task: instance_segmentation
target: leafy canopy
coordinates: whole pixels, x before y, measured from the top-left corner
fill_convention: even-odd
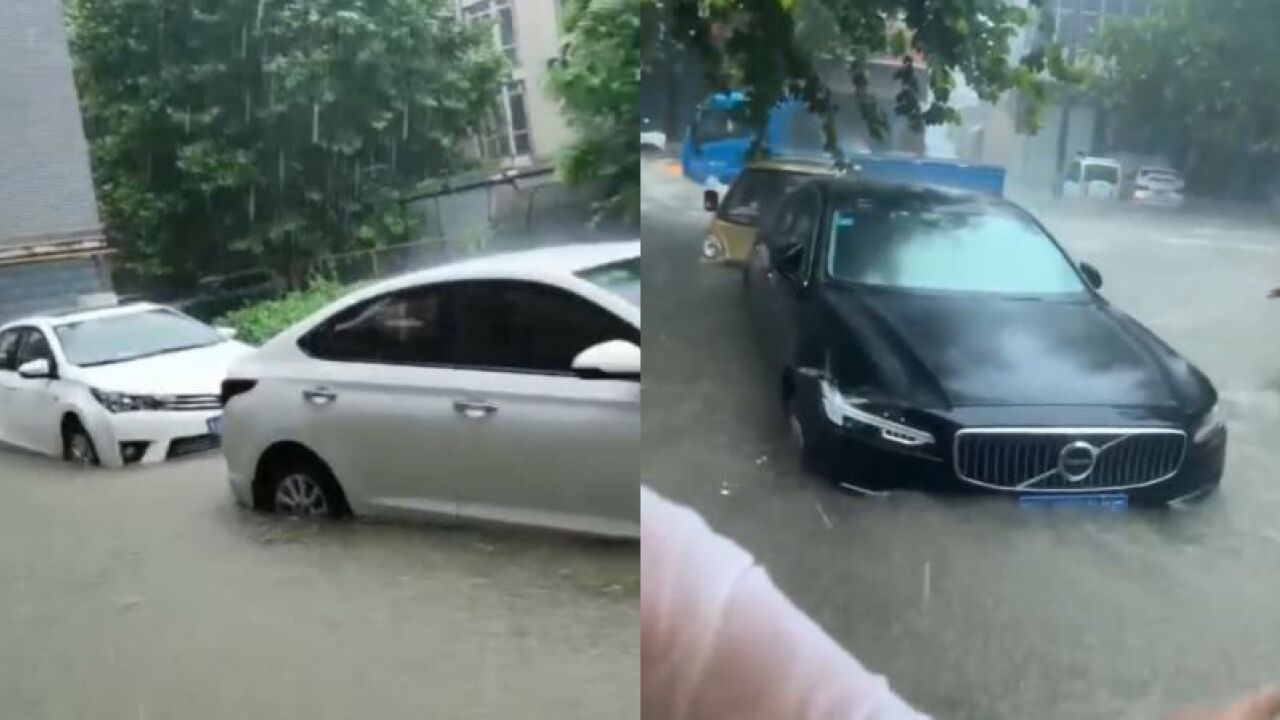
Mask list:
[[[846,74],[854,89],[854,101],[872,133],[881,134],[888,124],[871,88],[870,63],[887,56],[901,64],[894,76],[900,88],[894,99],[894,112],[907,118],[916,131],[927,125],[959,121],[951,96],[961,75],[981,100],[994,101],[1008,90],[1020,90],[1027,100],[1025,123],[1034,128],[1052,80],[1073,81],[1077,78],[1055,44],[1043,44],[1021,58],[1010,57],[1015,39],[1033,18],[1033,12],[1005,0],[651,0],[665,10],[658,15],[674,26],[672,36],[683,38],[706,59],[715,87],[744,89],[748,97],[747,120],[762,133],[770,110],[782,98],[800,99],[823,120],[827,150],[840,157],[835,125],[836,99],[831,87],[832,71]],[[927,63],[926,88],[920,82],[921,59]]]
[[[118,269],[126,282],[186,284],[199,274],[268,264],[297,282],[316,255],[406,239],[413,230],[412,219],[398,201],[398,191],[427,177],[452,173],[467,164],[463,152],[471,127],[490,112],[505,67],[486,28],[461,27],[449,0],[67,0],[66,13],[98,195],[110,237],[122,253]]]
[[[1166,0],[1152,17],[1129,23],[1113,23],[1104,27],[1095,44],[1097,65],[1092,87],[1110,111],[1118,146],[1167,155],[1187,173],[1189,182],[1204,192],[1224,191],[1234,184],[1250,184],[1250,176],[1280,157],[1280,75],[1275,73],[1269,49],[1280,35],[1280,15],[1274,0]]]
[[[639,138],[640,20],[641,0],[570,0],[566,6],[562,53],[552,64],[549,74],[551,90],[561,99],[568,121],[577,136],[559,159],[559,171],[569,183],[600,182],[604,198],[598,209],[603,214],[632,219],[638,217],[640,191],[638,167],[640,157]]]

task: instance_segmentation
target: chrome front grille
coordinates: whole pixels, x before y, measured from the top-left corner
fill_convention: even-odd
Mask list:
[[[1175,475],[1181,467],[1186,449],[1186,435],[1182,430],[1157,428],[980,428],[960,430],[955,437],[953,452],[956,475],[966,482],[994,489],[1024,492],[1059,492],[1121,490],[1154,484]],[[1091,456],[1092,462],[1083,461]]]
[[[196,411],[221,409],[221,399],[219,395],[173,395],[158,398],[162,410],[179,411]]]

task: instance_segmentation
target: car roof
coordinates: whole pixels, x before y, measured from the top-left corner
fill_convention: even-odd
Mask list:
[[[750,163],[746,170],[767,170],[789,172],[801,174],[810,174],[820,176],[833,176],[840,175],[841,171],[833,166],[831,162],[816,158],[769,158]]]
[[[544,247],[530,250],[483,256],[412,272],[360,288],[358,294],[366,297],[425,283],[470,279],[543,279],[568,276],[591,268],[640,257],[640,240],[631,241],[584,243]]]
[[[91,308],[70,308],[40,312],[34,315],[12,321],[8,324],[24,324],[41,323],[57,326],[92,319],[132,314],[160,309],[164,306],[146,302],[134,302],[125,304]]]
[[[826,188],[829,195],[833,200],[853,201],[862,199],[884,201],[897,201],[914,200],[921,203],[943,205],[983,205],[993,207],[1014,207],[1012,203],[991,195],[975,191],[928,185],[898,183],[871,179],[855,176],[821,178],[811,181]]]

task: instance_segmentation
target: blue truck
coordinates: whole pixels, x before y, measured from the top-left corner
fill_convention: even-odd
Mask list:
[[[688,129],[681,151],[681,164],[684,175],[699,184],[731,183],[743,169],[754,134],[746,121],[746,95],[736,91],[712,95],[699,107]],[[960,188],[1002,196],[1004,190],[1005,170],[997,166],[969,164],[953,160],[929,158],[898,154],[868,152],[847,142],[841,146],[854,171],[867,177],[889,181]],[[831,156],[823,151],[821,129],[818,119],[799,101],[787,100],[778,104],[770,113],[763,142],[773,156]]]

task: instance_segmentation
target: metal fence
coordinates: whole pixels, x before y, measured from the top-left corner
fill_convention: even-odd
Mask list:
[[[635,238],[636,229],[593,223],[592,205],[597,196],[593,188],[570,188],[557,181],[549,167],[532,169],[483,177],[435,192],[421,194],[406,201],[409,210],[417,216],[421,227],[419,240],[398,245],[338,253],[320,257],[308,269],[308,276],[328,278],[347,285],[385,278],[482,254],[514,251],[548,245]],[[218,293],[169,300],[208,320],[243,305],[277,297],[285,291],[281,288],[236,294]]]
[[[313,274],[348,284],[387,277],[472,256],[574,242],[591,242],[635,237],[635,229],[593,223],[592,205],[597,196],[595,188],[570,188],[557,181],[550,169],[534,169],[515,174],[499,174],[409,199],[408,208],[419,218],[421,240],[400,245],[335,254],[321,258],[310,268]]]
[[[320,258],[311,267],[311,275],[335,280],[343,284],[352,284],[368,280],[392,276],[413,270],[449,262],[466,249],[443,238],[431,238],[424,240],[392,246],[335,254]]]

